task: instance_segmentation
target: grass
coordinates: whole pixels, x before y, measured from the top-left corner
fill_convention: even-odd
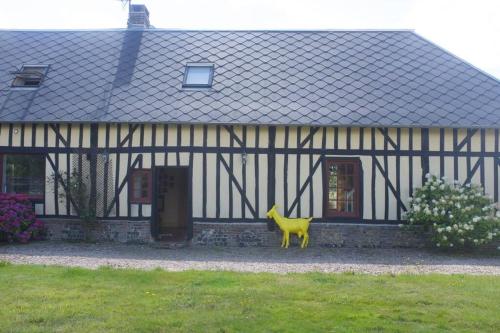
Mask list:
[[[437,275],[422,275],[378,276],[347,274],[297,274],[283,275],[222,272],[178,272],[102,269],[92,270],[73,268],[0,264],[0,331],[5,332],[242,332],[442,332],[499,332],[500,325],[500,277],[487,276]]]

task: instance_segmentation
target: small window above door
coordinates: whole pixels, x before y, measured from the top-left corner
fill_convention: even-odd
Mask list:
[[[349,158],[327,158],[325,162],[324,181],[324,204],[326,217],[344,217],[359,218],[361,210],[361,167],[359,159]]]

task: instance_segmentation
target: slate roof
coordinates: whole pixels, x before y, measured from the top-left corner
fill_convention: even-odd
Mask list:
[[[340,125],[351,126],[500,127],[500,82],[410,31],[182,31],[153,29],[148,30],[52,31],[0,31],[0,120],[17,122],[148,122]],[[212,62],[216,65],[212,89],[198,90],[181,89],[186,62]],[[42,86],[36,90],[11,89],[13,74],[23,64],[49,64],[50,68]]]

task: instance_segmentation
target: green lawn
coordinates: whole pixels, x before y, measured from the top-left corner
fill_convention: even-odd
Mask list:
[[[489,277],[430,275],[377,276],[345,274],[297,274],[283,275],[222,272],[179,272],[100,269],[95,271],[71,268],[0,264],[0,331],[5,332],[151,332],[357,332],[364,331],[435,332],[448,331],[479,332],[500,332],[500,277]]]

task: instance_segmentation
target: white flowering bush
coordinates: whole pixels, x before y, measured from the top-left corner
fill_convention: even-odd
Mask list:
[[[425,183],[422,187],[415,190],[414,197],[410,199],[410,206],[406,215],[409,225],[425,225],[431,232],[433,243],[438,248],[471,248],[488,243],[500,237],[500,219],[497,214],[495,206],[491,198],[484,195],[481,187],[468,184],[462,185],[457,181],[451,184],[446,179],[427,174]]]

